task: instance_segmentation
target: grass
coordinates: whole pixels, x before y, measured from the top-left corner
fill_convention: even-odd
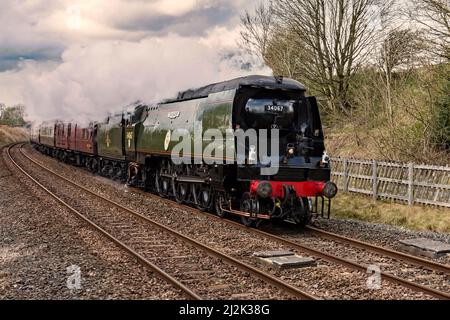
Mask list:
[[[333,201],[332,208],[332,215],[336,217],[347,218],[402,227],[408,229],[420,231],[433,231],[437,232],[450,233],[450,208],[445,208],[418,206],[411,206],[385,201],[375,201],[368,197],[351,193],[340,192]]]
[[[0,125],[0,147],[14,142],[25,141],[29,138],[28,132],[26,129],[17,127],[11,127],[3,125]]]

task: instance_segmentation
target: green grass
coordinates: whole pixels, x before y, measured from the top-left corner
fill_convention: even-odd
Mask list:
[[[420,231],[430,231],[450,233],[450,208],[445,208],[418,206],[411,206],[385,201],[375,201],[369,197],[364,196],[351,193],[345,193],[341,192],[333,201],[332,215],[336,217],[347,218],[402,227],[408,229]]]

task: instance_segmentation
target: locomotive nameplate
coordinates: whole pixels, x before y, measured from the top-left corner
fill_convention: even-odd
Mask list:
[[[180,111],[175,111],[173,112],[169,112],[168,114],[168,118],[171,119],[175,119],[179,117],[180,115]]]

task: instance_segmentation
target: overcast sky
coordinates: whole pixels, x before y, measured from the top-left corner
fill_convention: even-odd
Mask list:
[[[262,0],[49,0],[0,0],[0,102],[9,104],[24,103],[32,119],[54,117],[61,114],[65,117],[90,117],[139,99],[153,101],[171,96],[180,90],[251,73],[271,73],[266,69],[262,69],[249,57],[238,54],[236,42],[239,37],[239,16],[247,9],[251,9]],[[252,69],[248,70],[248,62],[253,62]]]

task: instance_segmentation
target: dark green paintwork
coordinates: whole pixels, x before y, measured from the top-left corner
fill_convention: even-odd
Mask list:
[[[209,129],[219,129],[225,135],[226,130],[232,128],[232,115],[233,103],[236,92],[236,89],[222,92],[211,94],[206,98],[164,104],[160,104],[156,107],[150,107],[148,111],[148,115],[143,124],[143,127],[138,129],[137,152],[146,155],[169,155],[173,148],[179,142],[173,141],[170,142],[167,149],[165,147],[165,141],[169,130],[172,135],[175,129],[187,129],[191,136],[191,147],[195,141],[194,132],[201,132],[203,138],[203,133]],[[204,140],[203,143],[202,153],[205,146],[212,142]]]
[[[97,124],[97,141],[98,155],[102,157],[112,158],[117,159],[124,160],[125,158],[123,151],[123,141],[122,114],[118,114],[110,117],[107,123],[101,123]]]

